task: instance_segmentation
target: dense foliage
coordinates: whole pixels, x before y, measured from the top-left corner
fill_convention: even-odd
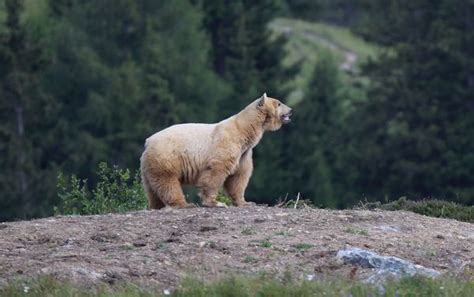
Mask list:
[[[56,188],[56,176],[61,172],[87,180],[86,188],[96,188],[101,181],[95,170],[101,161],[136,171],[145,138],[157,131],[177,122],[211,122],[220,120],[236,112],[265,91],[272,96],[284,99],[292,90],[287,89],[300,65],[283,66],[285,39],[289,35],[271,36],[266,25],[275,17],[283,15],[348,26],[357,33],[385,49],[360,71],[343,72],[332,51],[317,52],[315,68],[308,76],[302,99],[293,105],[295,113],[293,122],[278,132],[267,134],[254,152],[255,170],[246,196],[250,200],[272,204],[288,195],[292,199],[298,193],[318,206],[347,207],[364,198],[371,200],[389,200],[404,196],[413,199],[435,197],[470,204],[474,204],[474,77],[473,2],[457,0],[369,1],[280,0],[248,1],[177,0],[173,1],[133,0],[0,0],[0,185],[0,221],[49,215],[60,201]]]
[[[116,166],[110,167],[105,163],[100,163],[98,171],[98,182],[94,189],[89,189],[87,185],[87,180],[82,180],[74,175],[69,177],[59,174],[57,183],[58,191],[58,195],[60,199],[59,204],[55,209],[55,214],[72,214],[79,215],[100,214],[116,212],[122,212],[145,209],[147,205],[147,201],[141,183],[139,173],[132,175],[128,169],[121,169]]]
[[[362,172],[351,184],[357,190],[370,197],[385,195],[392,199],[401,196],[416,197],[440,197],[470,204],[474,203],[474,58],[474,22],[474,1],[431,1],[419,0],[400,5],[399,1],[390,1],[375,8],[378,13],[374,18],[373,38],[389,48],[378,60],[366,66],[366,72],[371,79],[370,100],[361,104],[353,115],[352,143],[355,147],[351,162],[358,167],[349,167],[350,172],[356,169]]]
[[[384,204],[379,201],[366,203],[361,201],[357,207],[365,209],[374,209],[374,208],[393,211],[398,210],[402,210],[409,211],[428,216],[454,219],[467,222],[474,223],[474,206],[466,206],[454,202],[439,200],[428,200],[414,201],[406,199],[406,197],[402,197],[398,199]]]

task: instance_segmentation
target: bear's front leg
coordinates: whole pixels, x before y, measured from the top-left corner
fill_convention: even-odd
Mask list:
[[[235,173],[227,178],[224,183],[224,188],[226,192],[232,199],[234,206],[250,206],[256,204],[252,202],[247,202],[244,197],[244,194],[253,170],[252,154],[252,150],[249,150],[241,157],[239,165]]]

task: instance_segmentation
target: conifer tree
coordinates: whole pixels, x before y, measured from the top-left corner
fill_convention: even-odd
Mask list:
[[[335,155],[334,138],[338,137],[337,124],[337,118],[342,85],[339,78],[339,71],[331,53],[325,51],[318,59],[304,99],[296,108],[293,122],[289,132],[290,143],[294,159],[290,162],[291,182],[290,186],[300,192],[306,198],[311,200],[317,205],[334,207],[338,204],[334,198],[333,179],[333,166]]]
[[[385,196],[394,199],[403,196],[420,199],[427,197],[447,198],[463,202],[474,203],[474,154],[474,124],[472,95],[474,91],[472,70],[474,66],[473,61],[474,35],[473,31],[474,4],[470,1],[455,1],[439,0],[435,1],[417,0],[401,5],[398,0],[374,6],[381,13],[375,17],[370,37],[390,47],[389,51],[376,62],[365,68],[372,81],[369,101],[360,108],[352,126],[355,130],[353,139],[358,142],[359,155],[353,159],[361,172],[355,187],[373,198],[381,199]]]
[[[45,67],[41,49],[37,44],[27,33],[21,20],[24,7],[23,0],[5,0],[6,19],[0,38],[0,62],[1,66],[0,77],[0,115],[2,122],[0,132],[0,165],[2,169],[0,173],[0,194],[2,192],[0,220],[16,217],[27,217],[41,214],[42,207],[48,200],[41,196],[46,194],[51,183],[42,181],[48,174],[48,164],[41,163],[41,157],[45,152],[45,143],[48,137],[43,137],[37,129],[46,125],[48,121],[45,116],[51,111],[49,102],[39,89],[39,76]]]

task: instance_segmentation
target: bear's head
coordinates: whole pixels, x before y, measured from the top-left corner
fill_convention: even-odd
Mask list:
[[[257,109],[265,115],[265,120],[263,126],[264,129],[274,131],[279,129],[283,124],[287,124],[291,121],[290,117],[292,114],[292,109],[286,105],[282,103],[277,99],[269,97],[264,93],[261,98],[257,99]]]

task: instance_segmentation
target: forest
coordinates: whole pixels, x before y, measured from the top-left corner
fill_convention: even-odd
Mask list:
[[[474,1],[470,0],[332,0],[236,0],[232,1],[196,0],[0,0],[0,221],[50,216],[59,202],[58,175],[65,184],[80,178],[92,189],[98,184],[101,162],[129,171],[132,176],[137,172],[145,138],[175,123],[196,122],[217,122],[237,112],[264,92],[290,105],[294,112],[292,123],[275,132],[268,132],[254,151],[254,172],[246,193],[247,200],[272,205],[286,198],[300,195],[318,207],[349,208],[361,201],[390,201],[403,197],[413,200],[442,199],[468,205],[474,205]]]

